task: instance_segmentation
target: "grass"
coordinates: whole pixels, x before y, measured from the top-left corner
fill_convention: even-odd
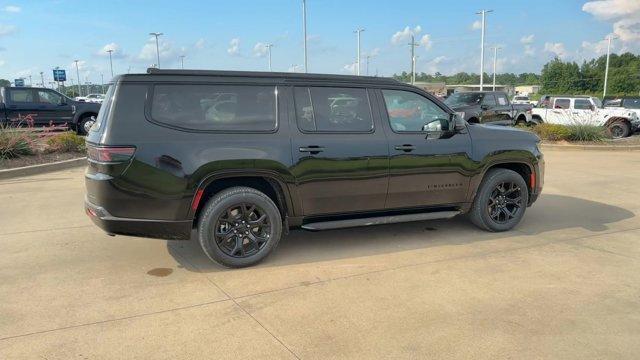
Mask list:
[[[564,125],[543,123],[532,127],[521,127],[538,135],[542,140],[549,141],[560,141],[583,142],[599,142],[603,141],[608,137],[603,127],[588,125]]]

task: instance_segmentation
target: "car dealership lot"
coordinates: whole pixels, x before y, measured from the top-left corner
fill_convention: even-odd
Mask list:
[[[0,358],[149,358],[257,358],[518,358],[634,358],[640,350],[640,191],[640,152],[546,151],[547,173],[543,196],[528,212],[516,231],[498,234],[480,231],[462,219],[401,224],[315,233],[294,231],[280,243],[279,249],[261,265],[239,270],[225,269],[209,262],[194,242],[172,242],[121,236],[109,237],[91,223],[83,212],[83,169],[76,169],[0,182]]]

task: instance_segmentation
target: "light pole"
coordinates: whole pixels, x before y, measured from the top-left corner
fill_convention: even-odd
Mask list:
[[[477,14],[481,14],[482,18],[481,39],[481,48],[480,71],[480,91],[483,91],[483,86],[484,64],[484,51],[485,29],[485,17],[486,13],[490,13],[494,10],[482,10],[476,13]]]
[[[113,71],[112,54],[114,50],[112,49],[107,50],[107,51],[109,54],[110,66],[111,76],[113,79],[114,74]]]
[[[41,70],[40,74],[41,78],[42,87],[44,87],[44,75],[42,74],[44,74]]]
[[[29,86],[32,86],[32,75],[29,75],[29,81],[30,79],[29,83]]]
[[[179,56],[181,60],[181,69],[184,69],[184,61],[185,55],[181,55]]]
[[[76,67],[77,74],[78,92],[79,96],[82,96],[81,77],[80,79],[79,72],[79,64],[78,66],[79,60],[74,60]]]
[[[272,44],[267,44],[265,45],[268,51],[268,68],[271,73],[272,70],[272,55],[271,50],[274,45]]]
[[[612,39],[617,38],[610,34],[607,37],[608,42],[607,49],[606,63],[605,72],[604,83],[603,98],[602,100],[604,101],[606,96],[607,90],[608,77],[609,67],[610,53],[611,43]]]
[[[160,66],[160,62],[159,45],[159,36],[163,35],[163,33],[153,32],[148,34],[151,35],[155,37],[156,46],[157,54],[157,67],[159,70]]]
[[[308,72],[308,65],[307,44],[307,34],[306,13],[306,0],[302,0],[303,18],[303,33],[304,39],[303,37],[304,58],[304,69],[305,73]]]
[[[415,82],[415,47],[420,45],[419,44],[415,42],[415,38],[413,34],[411,36],[411,43],[407,44],[411,47],[411,84],[414,84]]]
[[[501,49],[500,47],[496,46],[494,46],[494,50],[493,73],[493,83],[492,90],[495,91],[496,89],[496,76],[497,58],[497,54],[499,49]]]
[[[366,29],[360,28],[359,28],[354,31],[357,35],[357,50],[356,71],[356,75],[360,76],[361,62],[361,58],[360,54],[361,46],[361,33]]]

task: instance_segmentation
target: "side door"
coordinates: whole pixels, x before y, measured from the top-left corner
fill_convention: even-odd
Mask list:
[[[293,94],[290,118],[296,122],[292,126],[291,148],[293,163],[291,171],[294,175],[298,195],[302,202],[304,216],[343,213],[383,209],[388,187],[388,169],[389,155],[384,131],[380,127],[379,115],[373,111],[373,100],[369,89],[356,87],[293,86],[291,90]]]
[[[496,105],[497,105],[495,97],[492,93],[486,93],[483,97],[481,103],[481,110],[480,123],[489,123],[499,122],[499,118],[496,109]]]
[[[36,92],[35,89],[27,88],[7,88],[5,92],[6,115],[9,123],[15,125],[28,126],[39,125],[44,123],[40,118],[40,113],[38,108]]]
[[[514,111],[505,94],[500,93],[496,93],[495,96],[497,104],[495,108],[496,113],[497,123],[504,125],[512,125],[514,122],[513,118],[514,114]]]
[[[71,124],[73,117],[73,110],[71,105],[67,103],[66,99],[60,94],[52,90],[44,89],[37,89],[38,110],[41,122],[48,124],[60,125],[66,123]]]
[[[545,122],[550,123],[567,125],[571,123],[570,116],[571,98],[551,98],[551,108],[547,110]]]
[[[391,209],[432,206],[465,202],[470,179],[465,173],[465,166],[470,162],[472,148],[470,137],[466,129],[458,132],[450,131],[453,127],[450,114],[433,100],[420,93],[402,89],[381,89],[378,94],[384,125],[387,133],[390,157],[389,189],[385,208]]]
[[[573,124],[596,125],[596,119],[597,111],[595,106],[589,99],[585,98],[577,98],[572,100],[573,104],[571,111],[571,123]]]

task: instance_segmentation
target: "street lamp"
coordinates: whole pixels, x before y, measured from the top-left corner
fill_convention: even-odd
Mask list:
[[[157,67],[159,70],[160,66],[160,62],[159,45],[159,36],[163,35],[163,33],[153,32],[148,34],[151,35],[155,37],[156,46],[157,54]]]
[[[79,96],[82,96],[81,77],[80,79],[79,72],[79,64],[78,66],[79,60],[74,60],[76,66],[77,76],[78,92]]]
[[[361,38],[361,32],[365,31],[366,30],[362,28],[358,28],[353,32],[357,34],[357,52],[356,71],[356,75],[360,76],[361,60],[360,52]]]
[[[602,100],[604,101],[606,96],[607,90],[608,77],[609,67],[610,52],[611,44],[612,39],[614,39],[618,37],[611,35],[611,34],[607,36],[608,43],[607,48],[606,64],[605,71],[604,85],[603,94],[603,98]]]
[[[268,51],[268,67],[269,71],[272,71],[272,55],[271,51],[272,51],[273,44],[267,44],[265,45]]]
[[[107,50],[107,51],[109,54],[110,66],[111,76],[113,79],[114,74],[113,71],[112,54],[115,51],[112,49]]]
[[[486,23],[485,22],[485,17],[486,13],[489,13],[494,11],[492,10],[482,10],[480,11],[475,14],[479,14],[482,16],[481,41],[481,50],[480,73],[480,91],[483,91],[483,85],[484,65],[484,53],[485,27]]]

